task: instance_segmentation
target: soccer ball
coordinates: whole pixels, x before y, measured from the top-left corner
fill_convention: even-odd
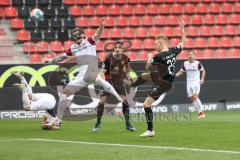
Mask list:
[[[36,8],[32,10],[30,14],[32,18],[38,21],[43,21],[44,15],[42,11],[43,10],[41,10],[37,8]]]

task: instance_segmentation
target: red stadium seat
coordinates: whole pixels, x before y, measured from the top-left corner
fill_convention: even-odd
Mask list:
[[[219,58],[226,58],[227,57],[227,53],[225,49],[217,49],[216,52],[216,57]]]
[[[171,13],[170,10],[170,5],[166,4],[160,4],[160,14],[170,14]]]
[[[35,43],[31,42],[24,42],[23,45],[23,49],[24,53],[32,53],[36,52],[36,47]]]
[[[223,3],[221,6],[222,13],[232,13],[233,9],[233,5],[230,3]]]
[[[76,18],[76,26],[83,27],[84,27],[84,28],[89,26],[89,23],[87,18],[83,17],[78,17],[80,18]],[[92,25],[91,24],[91,26],[92,26]],[[97,26],[98,26],[98,25],[97,24]]]
[[[125,4],[127,2],[124,0],[115,0],[115,3],[121,5]]]
[[[89,16],[93,16],[94,14],[94,10],[93,6],[88,5],[83,7],[83,11],[84,15]]]
[[[223,34],[223,27],[221,26],[215,25],[214,27],[213,25],[212,31],[213,35],[218,36],[224,35]]]
[[[238,49],[233,48],[228,51],[228,56],[231,58],[239,58],[240,56],[239,52],[240,53],[239,49]]]
[[[185,14],[194,14],[195,12],[195,8],[194,4],[188,3],[187,2],[184,6],[184,9],[183,10]]]
[[[132,51],[128,52],[127,54],[131,61],[132,60],[137,60],[136,57],[136,53]]]
[[[120,9],[118,5],[111,5],[109,8],[109,15],[113,16],[117,16],[120,15]]]
[[[202,52],[204,53],[204,58],[207,59],[215,58],[215,51],[211,49],[206,49]]]
[[[211,3],[209,6],[209,12],[211,13],[215,13],[216,14],[220,13],[220,7],[218,3]]]
[[[128,24],[127,18],[122,16],[120,16],[116,18],[116,23],[118,27],[126,27]]]
[[[181,41],[179,38],[172,38],[171,40],[170,38],[170,43],[171,47],[174,47],[178,45]]]
[[[232,24],[239,24],[240,18],[239,14],[231,14],[229,17],[229,23]]]
[[[100,52],[98,55],[99,60],[102,62],[103,62],[109,53],[105,52]]]
[[[228,16],[223,14],[219,14],[217,17],[217,24],[222,24],[223,25],[228,24]]]
[[[208,12],[207,5],[204,3],[198,3],[196,7],[196,13],[201,14],[206,14]]]
[[[191,24],[191,21],[189,15],[183,15],[181,16],[185,23],[187,25]]]
[[[56,56],[54,54],[48,53],[49,54],[45,54],[44,57],[50,59],[54,58]]]
[[[62,42],[58,41],[53,41],[51,42],[50,43],[50,50],[54,52],[59,52],[57,53],[62,52],[63,52],[63,49]]]
[[[233,42],[235,47],[240,47],[240,37],[234,37]]]
[[[149,35],[150,37],[154,37],[158,35],[159,33],[160,35],[160,29],[157,27],[153,27],[149,29]]]
[[[131,4],[137,4],[138,2],[138,0],[128,0],[128,3]]]
[[[132,15],[133,13],[133,9],[131,5],[123,5],[122,8],[122,14],[125,15]]]
[[[106,17],[105,20],[105,26],[108,27],[114,27],[115,25],[115,23],[113,17]]]
[[[164,27],[162,28],[162,32],[165,36],[169,37],[174,36],[173,33],[172,29],[169,27]]]
[[[159,15],[155,17],[155,25],[162,26],[166,24],[165,16],[163,16]]]
[[[90,26],[94,27],[98,27],[100,25],[101,21],[100,17],[94,17],[90,18]]]
[[[146,11],[145,12],[145,8],[144,5],[140,4],[138,4],[134,7],[135,11],[135,14],[138,15],[144,15]]]
[[[104,16],[107,15],[107,7],[104,5],[100,5],[96,7],[96,15]]]
[[[143,49],[142,41],[138,39],[134,39],[132,40],[131,41],[132,45],[132,49],[137,49],[135,50]]]
[[[69,5],[74,5],[75,4],[75,0],[64,0],[64,4]]]
[[[142,51],[138,53],[138,60],[147,60],[148,58],[148,52],[144,51]]]
[[[66,51],[70,49],[70,48],[75,42],[71,40],[68,40],[63,43],[64,49],[64,51]]]
[[[97,51],[104,51],[104,46],[102,41],[98,41],[96,44],[96,47]]]
[[[227,25],[225,28],[225,34],[228,35],[235,35],[235,26],[233,25]]]
[[[122,37],[121,30],[118,28],[114,28],[110,30],[110,38],[121,38]]]
[[[188,57],[188,52],[185,50],[183,50],[179,55],[177,58],[178,59],[187,59]]]
[[[145,4],[153,3],[152,2],[152,0],[140,0],[140,3]]]
[[[30,63],[34,64],[37,63],[42,63],[42,56],[39,54],[30,54]]]
[[[102,3],[108,5],[110,5],[114,3],[114,0],[102,0]]]
[[[203,21],[202,16],[200,15],[193,15],[192,20],[192,24],[197,25],[202,25]]]
[[[41,41],[37,43],[36,51],[39,53],[44,53],[48,52],[48,42],[44,41]]]
[[[238,25],[237,30],[236,34],[237,32],[237,35],[240,35],[240,25]]]
[[[188,36],[198,36],[198,27],[196,27],[190,26],[186,28],[186,32]]]
[[[136,29],[136,37],[141,38],[146,38],[147,36],[147,32],[145,28],[140,27]]]
[[[101,0],[89,0],[90,4],[93,5],[97,5],[101,4]]]
[[[0,2],[0,6],[10,6],[11,3],[10,0],[1,0]]]
[[[182,34],[181,30],[179,26],[173,28],[173,32],[174,36],[180,37]]]
[[[154,39],[144,39],[144,49],[154,49],[154,43],[155,43]]]
[[[204,58],[204,54],[202,50],[196,50],[195,48],[194,52],[197,60],[198,59],[203,59]]]
[[[171,10],[172,14],[181,14],[182,12],[182,5],[177,3],[176,3],[171,6]]]
[[[153,4],[151,4],[147,6],[147,14],[151,15],[155,15],[159,14],[159,11],[157,6]]]
[[[240,13],[240,3],[235,3],[234,8],[235,13]]]
[[[17,17],[17,12],[16,8],[12,7],[6,7],[4,13],[5,11],[5,17],[8,18],[13,18]]]
[[[10,24],[12,29],[20,29],[24,28],[23,20],[19,18],[13,18],[15,19],[11,19]]]
[[[211,36],[211,27],[207,26],[201,26],[200,29],[200,35],[203,36],[208,36],[206,37]]]
[[[219,43],[218,38],[213,37],[209,37],[211,38],[208,38],[208,47],[212,48],[216,48],[219,47]]]
[[[30,40],[30,36],[29,31],[25,30],[20,30],[18,31],[17,32],[17,40],[20,41],[29,41]]]
[[[0,8],[0,18],[4,17],[3,10],[4,9]]]
[[[129,26],[138,27],[140,26],[140,21],[138,16],[132,16],[130,17],[129,18]]]
[[[80,5],[87,5],[88,4],[88,0],[76,0],[76,3]]]
[[[82,14],[82,10],[80,6],[71,6],[70,9],[69,14],[72,16],[81,16]]]
[[[123,31],[123,37],[128,38],[134,38],[135,37],[135,33],[133,28],[124,28]]]
[[[109,37],[109,29],[104,29],[101,36],[102,39],[108,39]]]
[[[205,38],[196,38],[195,41],[195,47],[198,48],[206,48],[207,47],[207,43]]]
[[[171,15],[167,17],[167,24],[170,25],[179,25],[179,21],[178,23],[179,19],[177,16],[175,16]]]
[[[195,48],[195,47],[193,39],[189,38],[186,40],[185,47],[186,48]]]
[[[205,19],[204,22],[205,24],[212,25],[216,23],[215,18],[215,16],[211,14],[206,14],[204,18]]]
[[[142,26],[152,26],[153,25],[153,21],[152,16],[143,16],[142,19]]]

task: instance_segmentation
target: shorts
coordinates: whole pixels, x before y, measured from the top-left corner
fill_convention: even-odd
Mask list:
[[[54,96],[50,94],[46,93],[34,93],[32,96],[31,109],[32,110],[50,110],[54,108],[56,104],[56,100]]]
[[[126,85],[122,82],[114,84],[111,83],[111,84],[116,91],[119,95],[123,95],[126,96],[129,91],[129,88],[125,86]],[[105,91],[102,91],[104,92],[100,95],[103,96],[108,96],[111,94]]]
[[[195,84],[197,85],[187,85],[187,91],[188,97],[194,96],[192,95],[194,94],[199,94],[200,92],[200,84]]]

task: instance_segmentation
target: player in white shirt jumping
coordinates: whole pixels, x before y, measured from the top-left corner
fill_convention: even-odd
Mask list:
[[[179,77],[186,73],[187,85],[187,93],[190,100],[195,108],[198,112],[198,118],[202,118],[201,119],[205,118],[205,113],[203,112],[203,108],[200,98],[199,100],[200,89],[200,85],[204,84],[205,76],[206,73],[204,68],[202,64],[199,61],[195,60],[195,54],[192,50],[188,55],[188,60],[184,62],[180,70],[176,75],[176,77]],[[201,72],[201,77],[200,75]]]
[[[54,126],[46,126],[44,125],[52,120],[53,120],[56,115],[55,114],[54,108],[56,104],[56,101],[54,96],[48,93],[33,93],[31,88],[24,77],[24,72],[18,71],[14,71],[16,72],[12,72],[12,74],[19,78],[21,82],[22,83],[14,83],[13,85],[21,89],[22,93],[23,107],[25,111],[35,111],[44,110],[46,111],[46,115],[44,115],[43,120],[41,125],[42,129],[58,129],[58,126],[52,125]]]
[[[46,62],[51,63],[58,62],[62,61],[70,56],[75,56],[79,68],[79,72],[77,76],[71,81],[67,85],[64,89],[62,94],[60,95],[57,112],[57,117],[53,121],[48,124],[51,125],[57,125],[61,122],[65,109],[70,106],[71,102],[67,97],[77,92],[81,89],[91,84],[97,84],[103,87],[105,91],[110,93],[114,95],[120,102],[123,102],[121,98],[114,88],[113,88],[111,84],[104,80],[99,74],[98,62],[98,58],[96,52],[96,43],[99,39],[103,31],[104,27],[104,18],[102,18],[101,23],[95,34],[91,37],[86,38],[83,30],[78,27],[72,30],[72,34],[76,44],[71,45],[69,50],[61,56],[56,57],[52,59],[45,59]]]

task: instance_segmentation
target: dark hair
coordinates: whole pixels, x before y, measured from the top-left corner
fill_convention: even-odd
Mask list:
[[[81,28],[79,27],[77,27],[73,29],[72,32],[73,33],[77,31],[79,32],[79,34],[85,33],[83,32],[85,31]]]
[[[123,46],[123,41],[119,40],[114,43],[114,48],[119,44]]]

